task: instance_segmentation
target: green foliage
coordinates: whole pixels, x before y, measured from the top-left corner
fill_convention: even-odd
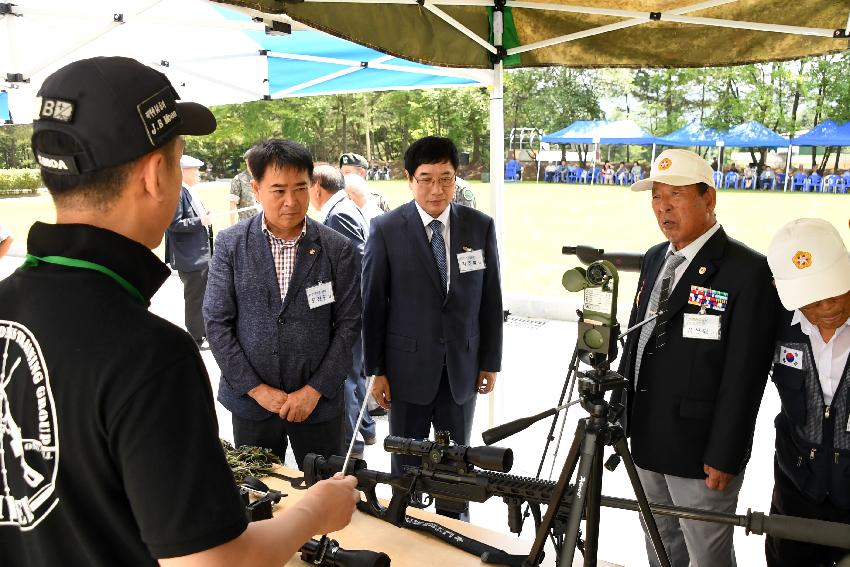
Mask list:
[[[42,183],[39,170],[27,169],[9,169],[5,170],[0,170],[0,197],[27,194],[35,194],[38,188],[42,187]]]
[[[240,482],[247,476],[262,477],[273,471],[274,467],[282,464],[279,458],[269,449],[251,446],[243,446],[236,449],[228,440],[220,439],[226,459],[236,481]]]
[[[5,169],[11,169],[35,167],[36,164],[30,148],[30,139],[32,130],[30,125],[5,125],[0,128],[0,170]]]

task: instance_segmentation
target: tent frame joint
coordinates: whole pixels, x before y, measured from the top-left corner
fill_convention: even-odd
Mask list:
[[[504,12],[507,2],[507,0],[494,0],[494,5],[493,7],[494,11]]]
[[[496,48],[496,53],[490,53],[489,55],[491,63],[495,65],[496,64],[502,62],[508,55],[507,50],[504,46],[498,45]]]
[[[23,77],[25,76],[21,73],[6,73],[6,82],[11,83],[29,83],[31,79]]]
[[[833,33],[833,38],[836,39],[846,39],[850,38],[850,36],[848,36],[848,30],[846,29],[838,28],[840,29],[836,29]]]
[[[113,22],[116,23],[125,23],[124,17],[124,13],[114,13],[113,16]]]
[[[662,13],[660,12],[650,12],[649,15],[649,19],[652,21],[660,21],[662,18]]]
[[[20,17],[22,15],[13,13],[13,8],[14,4],[10,3],[0,3],[0,16],[7,15],[12,15]]]

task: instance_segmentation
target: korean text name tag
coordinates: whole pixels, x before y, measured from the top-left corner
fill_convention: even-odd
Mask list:
[[[486,266],[484,261],[483,250],[471,250],[473,251],[462,252],[457,254],[459,269],[460,274],[472,271],[484,270]]]
[[[720,316],[716,315],[684,314],[683,337],[688,338],[710,340],[720,340],[721,334]]]
[[[331,282],[326,282],[320,283],[306,289],[308,304],[311,310],[331,303],[335,302],[333,290]]]

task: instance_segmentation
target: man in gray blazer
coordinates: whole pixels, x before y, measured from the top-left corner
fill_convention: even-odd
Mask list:
[[[249,157],[249,166],[254,176],[251,187],[264,212],[219,233],[211,263],[204,308],[209,344],[222,373],[217,399],[231,412],[235,444],[266,447],[283,459],[290,441],[299,468],[306,453],[339,454],[342,448],[343,383],[351,367],[353,346],[360,333],[360,274],[355,249],[344,236],[306,217],[313,166],[312,158],[305,147],[290,141],[273,139],[255,146]]]

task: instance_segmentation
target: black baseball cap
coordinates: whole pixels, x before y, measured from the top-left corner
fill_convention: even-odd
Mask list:
[[[177,102],[179,96],[165,75],[131,58],[119,57],[96,57],[70,63],[47,77],[38,92],[36,115],[33,121],[32,149],[40,166],[51,173],[72,174],[92,172],[127,163],[165,145],[177,135],[204,135],[212,133],[216,127],[215,117],[206,106],[189,102]],[[49,131],[62,132],[72,137],[83,150],[75,154],[57,155],[45,152],[40,146],[41,134]]]
[[[341,167],[344,165],[350,165],[360,167],[367,170],[369,166],[368,162],[362,155],[354,153],[346,153],[341,155],[339,161],[339,166]]]

